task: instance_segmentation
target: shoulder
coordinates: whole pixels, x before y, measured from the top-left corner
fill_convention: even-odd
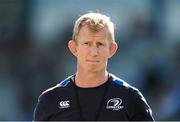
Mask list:
[[[134,91],[134,90],[137,91],[138,89],[134,87],[122,79],[118,77],[113,74],[110,74],[111,79],[112,81],[115,85],[116,86],[120,88],[123,88],[127,90]]]
[[[121,79],[113,74],[110,74],[110,76],[113,82],[117,85],[123,87],[128,87],[126,88],[133,87],[125,81]]]
[[[133,119],[142,120],[153,120],[152,113],[152,111],[145,98],[141,92],[136,88],[132,86],[123,80],[119,78],[112,74],[111,75],[112,81],[113,81],[116,87],[116,89],[121,89],[121,92],[122,90],[125,96],[126,94],[126,98],[130,99],[128,101],[128,105],[130,110],[131,115],[134,115],[135,118]],[[131,112],[135,112],[133,113],[131,113]]]
[[[55,104],[56,105],[59,104],[58,101],[58,99],[62,98],[63,99],[68,96],[69,96],[68,92],[67,92],[69,85],[69,84],[71,80],[72,82],[71,77],[70,75],[69,77],[61,81],[56,85],[48,89],[41,93],[41,94],[38,98],[38,102],[35,108],[34,113],[34,120],[48,120],[49,117],[52,111],[53,112],[56,108]]]
[[[39,98],[44,98],[48,97],[48,98],[52,96],[54,96],[58,93],[63,90],[67,87],[68,87],[68,86],[72,80],[71,81],[72,76],[72,75],[66,78],[67,79],[62,80],[56,85],[52,87],[47,89],[48,90],[43,91],[41,95],[40,94]]]
[[[123,90],[127,93],[128,93],[129,97],[139,97],[143,99],[145,101],[146,101],[143,96],[142,93],[138,90],[139,89],[131,85],[125,81],[121,79],[113,74],[110,74],[110,75],[112,79],[112,81],[115,85],[116,86],[118,87],[116,88],[121,88]]]

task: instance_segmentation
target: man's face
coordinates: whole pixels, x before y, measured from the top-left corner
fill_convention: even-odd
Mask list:
[[[77,37],[77,41],[76,48],[77,52],[76,54],[78,66],[78,69],[81,70],[81,69],[85,70],[89,72],[97,72],[105,70],[107,66],[108,56],[109,58],[110,43],[108,40],[108,33],[106,29],[107,28],[102,29],[101,31],[95,32],[89,29],[87,25],[86,25],[81,28]]]

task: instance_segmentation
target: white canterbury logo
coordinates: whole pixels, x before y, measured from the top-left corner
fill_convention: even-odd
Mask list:
[[[69,101],[70,103],[69,99],[68,101],[61,101],[59,104],[59,108],[69,108],[70,106]]]
[[[124,108],[124,106],[121,106],[122,102],[122,99],[118,98],[113,98],[111,99],[107,102],[106,110],[107,109],[118,110]]]

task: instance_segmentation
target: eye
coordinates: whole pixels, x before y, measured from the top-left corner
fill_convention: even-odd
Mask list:
[[[86,45],[90,45],[90,42],[85,42],[82,44]]]
[[[97,43],[98,48],[99,46],[103,46],[104,44],[100,42]]]

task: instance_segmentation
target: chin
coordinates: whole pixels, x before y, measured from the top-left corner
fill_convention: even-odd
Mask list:
[[[104,70],[101,69],[96,67],[94,68],[92,68],[88,69],[88,72],[92,73],[96,73]]]

